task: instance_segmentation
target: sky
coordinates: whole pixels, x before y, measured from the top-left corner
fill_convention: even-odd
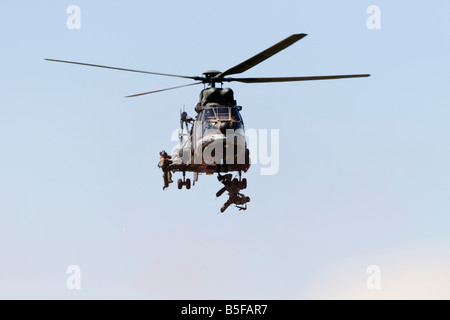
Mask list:
[[[0,86],[0,299],[450,299],[450,127],[449,58],[450,2],[442,0],[424,3],[407,1],[264,1],[153,1],[2,1],[0,5],[1,72]],[[245,212],[230,207],[223,215],[218,212],[225,199],[214,197],[220,185],[215,177],[202,175],[193,189],[180,191],[174,186],[163,192],[162,172],[157,168],[160,149],[171,150],[176,144],[170,136],[179,126],[179,110],[184,107],[191,116],[202,85],[129,99],[127,95],[186,84],[182,79],[47,62],[45,58],[61,59],[158,72],[195,76],[212,69],[224,71],[294,33],[308,33],[307,37],[250,70],[241,76],[296,76],[371,73],[371,78],[272,84],[231,84],[248,130],[278,130],[279,170],[271,175],[262,175],[263,164],[255,162],[246,175],[251,202]],[[72,5],[80,7],[80,29],[69,29],[67,8]],[[373,4],[379,7],[380,29],[367,28],[373,12],[366,10]]]

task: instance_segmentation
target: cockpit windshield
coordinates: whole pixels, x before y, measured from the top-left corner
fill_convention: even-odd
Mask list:
[[[222,120],[220,121],[226,120],[230,120],[239,122],[243,122],[239,112],[236,108],[232,107],[211,107],[205,109],[203,114],[201,118],[202,122],[204,120]]]
[[[220,120],[229,120],[230,118],[230,108],[226,108],[218,107],[220,108],[216,108],[217,118]]]
[[[218,106],[216,107],[209,107],[204,110],[200,118],[202,122],[203,134],[211,133],[216,132],[220,132],[219,127],[219,123],[229,123],[228,129],[232,129],[236,130],[240,129],[244,129],[242,118],[237,108],[233,107]]]

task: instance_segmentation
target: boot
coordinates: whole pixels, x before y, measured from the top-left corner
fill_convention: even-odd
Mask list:
[[[226,187],[221,188],[216,194],[216,197],[220,197],[226,190]]]

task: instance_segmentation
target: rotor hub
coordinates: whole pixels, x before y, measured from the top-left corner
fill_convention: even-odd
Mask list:
[[[215,87],[215,83],[217,82],[221,82],[220,78],[219,80],[219,74],[220,76],[221,72],[217,70],[210,70],[203,72],[203,79],[204,83],[211,85],[211,87]]]
[[[203,72],[203,75],[206,77],[215,77],[220,74],[221,74],[221,72],[217,70],[211,70]]]

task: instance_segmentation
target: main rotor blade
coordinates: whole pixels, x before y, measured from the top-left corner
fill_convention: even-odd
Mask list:
[[[320,76],[315,76],[293,77],[282,77],[260,78],[227,78],[223,81],[234,81],[246,83],[259,83],[282,82],[305,81],[322,80],[343,79],[347,78],[351,78],[370,77],[370,74],[357,74],[353,75],[342,75]]]
[[[91,64],[78,62],[69,61],[52,59],[45,59],[45,60],[53,62],[57,62],[73,64],[88,66],[95,67],[110,69],[124,71],[142,73],[156,75],[166,76],[182,78],[197,80],[198,80],[198,77],[194,77],[179,75],[152,72],[137,70],[121,68],[107,66]]]
[[[233,67],[219,75],[220,79],[228,75],[237,74],[241,73],[253,67],[269,58],[279,52],[285,49],[291,45],[298,41],[307,35],[302,33],[300,34],[294,34],[269,48],[263,51],[249,59]]]
[[[164,89],[153,91],[142,93],[126,96],[126,98],[135,97],[149,94],[161,92],[171,90],[180,88],[185,87],[191,86],[199,84],[201,84],[204,82],[195,82],[197,83],[193,83],[185,85],[174,87]]]

